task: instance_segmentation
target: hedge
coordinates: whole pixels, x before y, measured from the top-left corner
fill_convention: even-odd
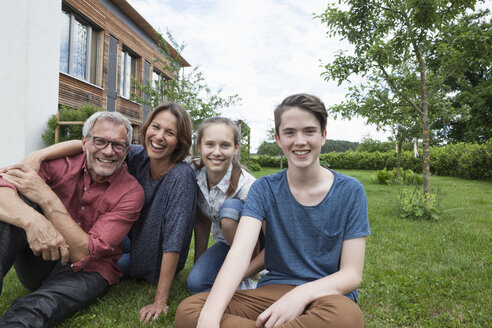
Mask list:
[[[432,147],[431,152],[431,172],[438,175],[453,176],[457,176],[469,179],[487,179],[492,177],[492,139],[489,139],[486,143],[482,144],[472,143],[462,143],[450,144],[444,147]]]
[[[320,160],[329,163],[330,168],[337,169],[358,169],[377,170],[385,168],[391,169],[396,167],[397,155],[395,151],[383,152],[358,152],[349,151],[342,153],[329,153],[320,155]],[[413,152],[403,150],[401,158],[401,167],[405,169],[409,169],[415,172],[422,172],[422,161],[421,157],[415,158]]]
[[[444,176],[455,176],[470,179],[488,179],[492,177],[492,139],[489,139],[486,143],[482,144],[472,143],[465,143],[449,144],[445,146],[435,146],[431,147],[430,160],[430,169],[432,174]],[[361,152],[348,151],[344,152],[332,152],[320,155],[320,161],[328,163],[329,167],[335,169],[356,169],[379,170],[384,168],[391,169],[396,168],[397,156],[395,151],[383,152]],[[419,149],[419,157],[414,157],[413,151],[403,151],[401,158],[401,167],[407,170],[411,170],[415,172],[422,172],[422,151]],[[254,161],[263,167],[279,167],[280,158],[261,155],[252,157]],[[284,157],[284,167],[287,167],[287,162]]]
[[[281,157],[264,155],[256,155],[250,157],[250,162],[259,164],[262,167],[280,167],[280,161]],[[284,157],[282,157],[283,161],[283,167],[286,168],[287,166],[287,159]]]

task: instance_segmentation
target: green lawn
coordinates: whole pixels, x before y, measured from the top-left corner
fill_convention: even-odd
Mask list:
[[[374,171],[349,170],[338,170],[360,180],[364,185],[367,193],[371,231],[367,244],[364,278],[360,290],[360,304],[366,320],[366,327],[492,327],[492,306],[490,300],[492,289],[492,181],[476,181],[447,177],[431,176],[431,187],[440,189],[443,218],[436,222],[415,221],[398,218],[395,209],[399,186],[395,185],[390,186],[378,185],[371,182]],[[152,301],[155,287],[143,281],[124,281],[111,288],[109,294],[88,310],[81,311],[63,323],[60,327],[139,327],[138,309]],[[192,246],[186,267],[177,277],[171,291],[170,313],[146,327],[172,327],[174,312],[180,301],[188,295],[185,289],[186,277],[191,267],[193,255]],[[15,274],[11,271],[4,281],[4,288],[0,301],[0,314],[4,312],[12,301],[27,292],[17,281]],[[257,176],[274,173],[274,168],[252,173]]]

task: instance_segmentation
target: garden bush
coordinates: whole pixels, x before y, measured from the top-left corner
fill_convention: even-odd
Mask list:
[[[399,211],[400,218],[429,220],[438,220],[440,217],[440,211],[438,208],[439,193],[431,193],[428,199],[426,199],[420,186],[414,187],[405,187],[401,189],[399,196],[398,212]]]
[[[62,105],[59,111],[60,121],[79,121],[84,122],[93,114],[98,111],[103,111],[104,109],[88,104],[89,105],[84,105],[77,109],[67,107]],[[77,139],[82,139],[82,125],[61,125],[59,132],[59,142]],[[57,123],[56,115],[54,114],[48,119],[47,126],[42,136],[42,138],[46,146],[54,144],[55,138],[55,130]]]
[[[376,172],[376,182],[380,184],[391,184],[395,177],[393,171],[389,171],[385,168],[382,170],[380,170]]]
[[[377,170],[386,167],[390,169],[396,167],[397,155],[394,151],[386,152],[358,152],[348,151],[343,153],[337,153],[333,152],[320,155],[320,160],[330,163],[330,167],[334,169],[354,169]],[[402,152],[401,166],[414,171],[420,171],[422,166],[421,158],[415,158],[412,152],[405,151],[407,152]]]
[[[250,162],[248,166],[250,171],[259,171],[261,170],[261,166],[258,163],[254,162]]]
[[[388,184],[398,183],[410,185],[423,185],[423,176],[415,173],[411,170],[407,170],[401,169],[400,172],[400,177],[397,179],[396,168],[389,171],[385,168],[376,172],[376,177],[375,182],[381,184]]]
[[[492,177],[492,138],[484,144],[470,143],[463,143],[449,144],[444,147],[431,147],[431,172],[438,175],[453,176],[457,176],[470,179],[487,179]]]
[[[250,160],[254,160],[257,163],[262,167],[280,167],[280,163],[281,157],[264,155],[258,155],[254,156],[250,156]],[[287,167],[287,159],[284,157],[282,157],[283,161],[283,167]]]
[[[443,176],[455,176],[470,179],[492,179],[492,138],[483,144],[465,143],[449,144],[445,146],[432,146],[430,152],[430,169],[432,174]],[[331,152],[320,155],[320,162],[324,163],[333,169],[349,169],[380,170],[383,168],[390,170],[396,167],[397,161],[397,153],[393,151],[383,152],[376,151],[372,152],[355,152],[350,150],[345,152]],[[422,151],[420,148],[419,153],[419,157],[414,157],[414,151],[402,151],[400,167],[415,172],[422,172]],[[279,167],[280,158],[261,155],[256,157],[259,164],[263,167]],[[287,162],[284,157],[284,168]],[[420,179],[414,175],[412,178]]]

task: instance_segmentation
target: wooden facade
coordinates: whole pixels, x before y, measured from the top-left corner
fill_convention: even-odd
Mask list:
[[[132,57],[132,73],[137,81],[142,84],[152,80],[152,72],[156,69],[164,74],[166,78],[173,78],[170,72],[163,72],[162,65],[166,60],[161,54],[157,45],[160,42],[156,31],[139,13],[124,0],[62,0],[64,14],[68,12],[79,21],[91,26],[93,30],[97,32],[97,40],[92,43],[92,47],[97,47],[91,60],[93,66],[92,79],[81,78],[69,72],[63,72],[61,68],[59,79],[59,104],[70,107],[77,108],[85,104],[91,104],[109,110],[115,110],[123,114],[130,119],[135,129],[135,136],[138,136],[138,131],[143,122],[147,110],[144,106],[124,97],[121,88],[122,50],[127,51]],[[179,58],[182,67],[191,66],[168,43],[167,47],[175,58]]]

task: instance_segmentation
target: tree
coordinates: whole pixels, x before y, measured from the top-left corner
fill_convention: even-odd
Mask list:
[[[241,136],[240,145],[240,162],[247,165],[249,164],[250,154],[250,129],[249,125],[245,122],[241,120],[238,122],[238,126],[240,129]]]
[[[153,83],[142,84],[134,80],[136,86],[137,92],[132,94],[132,99],[138,102],[154,108],[165,99],[181,104],[186,108],[190,115],[195,128],[206,118],[219,115],[222,108],[226,108],[239,103],[240,97],[236,94],[225,97],[222,96],[222,89],[213,92],[208,86],[203,75],[198,66],[194,67],[187,73],[182,70],[179,58],[183,51],[185,46],[184,44],[179,44],[173,37],[170,32],[167,32],[167,39],[177,53],[172,53],[163,37],[159,34],[160,43],[159,49],[168,62],[156,63],[162,65],[161,70],[169,75],[173,79],[161,79]]]
[[[384,142],[370,138],[367,137],[362,140],[358,145],[356,151],[359,152],[385,152],[390,151],[395,149],[395,143],[390,141]]]
[[[282,155],[282,151],[276,142],[263,141],[258,148],[257,153],[259,155],[266,155],[276,157],[276,156],[280,156]]]
[[[337,35],[354,46],[353,55],[340,51],[333,62],[325,66],[326,70],[323,74],[327,80],[337,80],[339,85],[348,80],[352,74],[369,77],[368,82],[384,81],[391,96],[398,97],[400,103],[413,110],[414,114],[420,116],[423,144],[423,175],[424,179],[423,190],[426,199],[430,199],[430,115],[438,113],[439,107],[429,107],[429,100],[443,99],[442,77],[429,70],[426,63],[429,56],[433,43],[437,41],[441,32],[447,25],[451,24],[468,9],[474,8],[477,0],[457,0],[453,1],[439,0],[339,0],[340,7],[330,4],[325,12],[318,16],[327,26],[329,36]],[[370,89],[378,89],[375,85]]]
[[[397,162],[396,173],[399,178],[400,172],[401,154],[404,142],[410,141],[419,135],[420,119],[416,112],[396,95],[392,92],[390,87],[385,83],[385,79],[375,72],[372,76],[367,77],[367,83],[363,83],[359,86],[350,87],[347,96],[349,100],[333,106],[327,110],[335,115],[340,114],[346,118],[350,118],[356,114],[365,118],[367,123],[377,124],[391,127],[395,139],[396,145],[387,145],[394,149],[397,144]],[[383,145],[378,141],[370,139],[366,139],[358,146],[357,151],[378,151]],[[411,76],[403,74],[398,75],[395,71],[393,78],[399,80],[400,84],[411,85],[413,80]],[[437,99],[433,102],[436,108],[443,99]]]
[[[433,70],[437,71],[441,70],[451,72],[445,83],[450,88],[452,105],[460,110],[461,115],[454,117],[445,117],[434,123],[433,127],[440,130],[437,136],[440,142],[484,142],[492,137],[492,46],[492,27],[489,10],[485,10],[466,15],[459,19],[456,24],[449,25],[445,27],[439,37],[439,42],[434,45],[435,56],[429,61],[429,67]]]
[[[265,139],[260,145],[258,148],[257,153],[258,155],[277,156],[283,156],[283,152],[277,144],[274,137],[275,133],[275,129],[274,128],[270,126],[271,127],[267,130],[267,134]]]

